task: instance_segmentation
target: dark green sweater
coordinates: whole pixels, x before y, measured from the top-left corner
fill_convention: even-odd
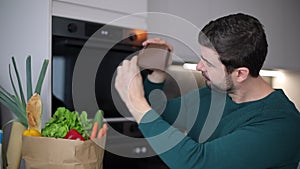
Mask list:
[[[155,84],[145,80],[145,94],[150,96],[149,100],[153,108],[142,118],[139,128],[152,147],[164,162],[172,169],[203,169],[265,169],[269,168],[292,169],[296,169],[300,158],[300,118],[299,113],[292,102],[291,103],[282,90],[276,90],[268,96],[260,100],[238,104],[234,102],[226,95],[219,93],[212,94],[210,88],[203,88],[189,93],[181,98],[171,99],[167,101],[149,93],[155,89],[162,89],[163,84]],[[221,110],[222,115],[220,120],[216,120],[218,124],[216,129],[210,137],[202,143],[199,137],[209,111],[215,112]]]

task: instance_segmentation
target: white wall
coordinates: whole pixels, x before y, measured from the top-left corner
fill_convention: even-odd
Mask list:
[[[0,39],[1,43],[0,48],[0,84],[10,91],[13,91],[9,81],[8,64],[11,63],[11,57],[14,56],[18,65],[19,71],[25,91],[26,93],[25,72],[25,60],[28,55],[32,55],[32,66],[33,86],[35,86],[44,59],[50,59],[50,49],[51,45],[50,34],[51,30],[50,23],[50,1],[46,0],[25,0],[27,1],[19,0],[0,0]],[[50,105],[51,93],[50,82],[51,64],[50,62],[42,90],[41,96],[44,104],[43,115],[43,119],[47,119],[44,116],[48,116],[50,111]],[[9,112],[5,112],[1,111],[1,117],[4,120],[9,119]]]
[[[172,14],[183,18],[196,26],[200,29],[211,20],[213,20],[221,16],[228,15],[226,14],[241,12],[250,14],[256,17],[264,24],[269,44],[269,51],[266,62],[264,66],[265,68],[288,69],[300,71],[298,55],[298,50],[300,35],[297,30],[300,26],[300,20],[298,16],[300,16],[300,1],[296,0],[191,0],[187,1],[177,0],[148,0],[148,10],[151,12],[162,12]],[[197,45],[197,32],[190,30],[190,24],[178,24],[174,18],[164,22],[160,22],[160,18],[156,17],[157,18],[149,18],[148,23],[148,27],[150,31],[155,31],[168,32],[174,35],[181,36],[184,41],[192,41],[193,45],[191,46]],[[194,54],[182,48],[183,47],[175,43],[175,53],[187,57],[188,60],[198,61],[189,56]]]

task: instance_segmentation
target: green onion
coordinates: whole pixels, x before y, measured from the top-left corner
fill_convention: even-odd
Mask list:
[[[28,101],[33,94],[32,91],[32,84],[31,69],[31,56],[28,56],[26,60],[26,72],[27,88],[27,99]]]
[[[36,87],[35,92],[36,93],[40,94],[43,82],[46,72],[49,61],[50,60],[44,60],[44,61],[39,77]]]
[[[10,112],[14,114],[16,118],[6,123],[6,124],[14,121],[18,121],[22,124],[27,128],[28,126],[27,116],[26,109],[26,103],[23,91],[23,89],[16,61],[14,57],[12,57],[12,60],[14,71],[17,81],[19,89],[19,92],[17,91],[15,83],[13,79],[13,75],[11,70],[11,66],[9,63],[9,76],[11,84],[14,94],[9,93],[6,89],[0,85],[0,103],[1,103],[10,110]],[[26,74],[27,96],[27,101],[31,98],[33,94],[32,89],[32,82],[31,61],[31,56],[28,56],[26,60]],[[40,94],[41,92],[42,86],[45,76],[49,60],[45,59],[41,70],[35,90],[36,93]]]

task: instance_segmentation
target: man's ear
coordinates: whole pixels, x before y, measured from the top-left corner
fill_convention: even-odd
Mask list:
[[[239,67],[241,68],[237,68],[235,71],[235,75],[236,81],[240,83],[244,81],[248,78],[249,74],[249,69],[245,67]]]

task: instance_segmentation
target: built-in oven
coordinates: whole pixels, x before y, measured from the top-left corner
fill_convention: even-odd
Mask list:
[[[147,33],[145,30],[131,29],[122,27],[84,21],[61,17],[53,16],[52,20],[53,24],[52,29],[52,113],[59,107],[63,106],[71,110],[75,110],[79,112],[84,111],[88,113],[89,117],[93,117],[97,109],[103,109],[105,120],[109,125],[104,158],[104,168],[110,169],[115,168],[129,169],[167,168],[157,156],[153,156],[154,152],[143,137],[130,114],[117,95],[113,85],[116,68],[123,60],[131,57],[137,53],[142,47],[142,43],[147,37]]]

